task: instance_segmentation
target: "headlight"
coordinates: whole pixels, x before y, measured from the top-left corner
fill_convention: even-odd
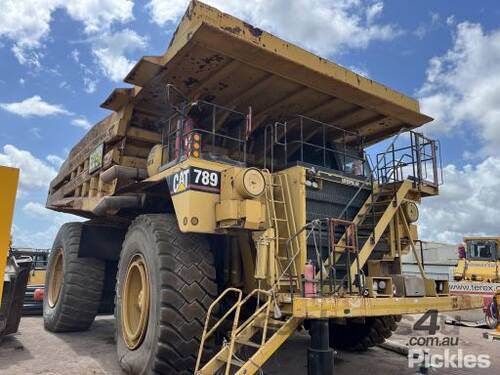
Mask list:
[[[378,286],[379,290],[384,290],[386,287],[386,282],[382,280],[380,282],[379,280]]]

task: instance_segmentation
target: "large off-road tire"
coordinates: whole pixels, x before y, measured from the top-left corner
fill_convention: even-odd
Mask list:
[[[75,222],[62,225],[54,241],[48,264],[45,282],[45,290],[43,306],[44,327],[50,331],[55,332],[81,331],[88,329],[94,320],[100,303],[105,275],[105,261],[93,258],[78,258],[78,252],[82,228],[82,223]]]
[[[118,268],[115,312],[117,352],[121,367],[129,374],[192,374],[194,369],[207,310],[217,294],[216,275],[212,253],[206,240],[202,235],[180,233],[175,216],[164,214],[140,215],[130,226],[123,245]]]
[[[330,321],[330,346],[336,349],[351,351],[364,351],[373,346],[383,343],[386,339],[390,337],[397,328],[397,323],[401,318],[398,316],[385,316],[381,317],[367,317],[363,322],[356,320],[348,319],[346,324],[340,324]]]

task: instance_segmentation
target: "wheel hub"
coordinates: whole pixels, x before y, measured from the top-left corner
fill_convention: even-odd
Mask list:
[[[48,304],[51,308],[55,307],[59,299],[60,294],[63,282],[64,265],[63,262],[63,254],[62,249],[58,249],[58,252],[51,268],[48,289],[48,293],[47,297],[48,299]]]
[[[150,292],[149,289],[149,279],[146,264],[142,255],[135,255],[130,261],[128,266],[122,291],[121,321],[123,338],[127,346],[130,350],[134,350],[141,344],[147,329],[149,313]]]

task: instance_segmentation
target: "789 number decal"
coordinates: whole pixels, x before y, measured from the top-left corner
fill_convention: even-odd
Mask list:
[[[211,193],[220,193],[220,172],[201,168],[189,167],[189,168],[181,170],[167,177],[167,181],[171,194],[178,194],[188,190],[194,190],[203,191]]]

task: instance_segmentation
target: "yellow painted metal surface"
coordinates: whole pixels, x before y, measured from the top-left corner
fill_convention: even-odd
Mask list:
[[[440,311],[447,311],[464,310],[481,308],[483,304],[482,296],[462,296],[421,297],[381,298],[350,297],[312,298],[306,298],[298,297],[294,298],[292,312],[293,316],[299,318],[344,318],[374,316],[396,315],[407,314],[422,313],[432,309]]]
[[[295,222],[295,227],[299,230],[306,225],[306,188],[305,184],[306,178],[305,169],[300,166],[295,166],[281,172],[287,175],[288,188],[291,195],[291,200],[293,204],[287,208],[291,211],[289,216],[293,215]],[[307,261],[307,251],[305,250],[300,252],[299,256],[296,258],[295,265],[299,274],[302,274],[303,268]],[[307,249],[306,238],[306,232],[302,232],[297,238],[300,249]],[[287,254],[285,250],[281,249],[283,254]]]
[[[184,232],[213,233],[217,233],[215,205],[220,201],[220,193],[205,192],[192,190],[181,180],[176,180],[175,191],[171,192],[176,215],[180,230]],[[153,176],[146,180],[151,182],[164,180],[170,178],[174,175],[186,170],[190,167],[194,167],[206,170],[221,172],[229,167],[227,164],[217,163],[208,161],[201,159],[190,158]]]
[[[457,265],[454,270],[454,277],[456,281],[461,280],[465,282],[473,282],[496,283],[500,282],[500,260],[485,260],[465,258],[466,259],[459,259]],[[479,241],[483,240],[496,242],[497,252],[497,259],[498,259],[498,253],[500,250],[500,237],[478,237],[465,237],[464,240],[467,248],[469,241]]]
[[[17,189],[19,176],[19,171],[18,169],[0,166],[0,248],[0,305],[3,291],[3,277],[5,270],[10,241],[11,239],[11,229],[12,223]]]
[[[30,271],[30,274],[28,282],[28,286],[43,286],[45,282],[45,280],[46,270],[35,270],[37,269]]]

